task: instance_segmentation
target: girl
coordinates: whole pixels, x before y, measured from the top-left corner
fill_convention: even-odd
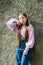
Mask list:
[[[17,35],[17,39],[15,40],[17,40],[16,44],[17,42],[16,51],[16,57],[17,65],[28,65],[28,62],[30,58],[30,52],[31,48],[33,48],[35,40],[34,34],[34,30],[33,26],[29,23],[28,24],[28,19],[26,14],[24,13],[20,13],[18,17],[18,20],[15,18],[10,19],[6,24],[7,26],[11,31],[16,33]]]

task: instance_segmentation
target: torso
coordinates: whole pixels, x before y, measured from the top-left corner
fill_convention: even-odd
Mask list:
[[[26,30],[25,26],[22,26],[21,31],[21,36],[22,34],[25,38],[25,34],[24,36],[25,32],[25,28]],[[27,28],[29,31],[29,26]]]

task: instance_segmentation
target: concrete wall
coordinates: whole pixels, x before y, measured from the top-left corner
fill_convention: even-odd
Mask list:
[[[29,21],[34,27],[35,32],[35,36],[36,40],[35,41],[35,45],[31,52],[31,58],[30,59],[31,65],[43,65],[43,0],[0,0],[0,65],[16,65],[15,51],[16,44],[15,46],[16,42],[16,37],[15,33],[13,33],[9,30],[5,24],[8,20],[9,19],[13,17],[15,17],[13,18],[17,17],[18,13],[23,12],[25,12],[27,14]]]

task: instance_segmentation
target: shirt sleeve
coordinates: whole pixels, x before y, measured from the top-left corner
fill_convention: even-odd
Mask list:
[[[12,18],[5,23],[9,29],[13,32],[17,33],[18,31],[18,29],[16,25],[17,23],[17,19],[16,18]]]
[[[25,50],[29,50],[29,48],[33,48],[35,40],[34,31],[33,25],[30,29],[29,36],[28,42],[26,42],[26,46]]]

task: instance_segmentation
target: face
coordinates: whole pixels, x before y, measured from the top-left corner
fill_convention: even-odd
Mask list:
[[[27,18],[22,14],[20,14],[19,17],[19,22],[23,25],[25,25],[27,21]]]

